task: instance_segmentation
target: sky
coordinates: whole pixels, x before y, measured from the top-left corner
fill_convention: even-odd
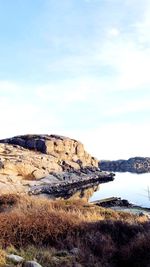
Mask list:
[[[61,134],[79,140],[85,145],[86,150],[99,159],[125,159],[136,156],[145,156],[150,157],[150,35],[150,0],[144,0],[24,0],[6,0],[0,0],[0,105],[1,109],[0,124],[0,138],[4,138],[22,134]]]

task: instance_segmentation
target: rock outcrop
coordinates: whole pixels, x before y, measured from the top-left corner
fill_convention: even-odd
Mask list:
[[[106,161],[100,161],[99,164],[100,169],[104,171],[122,172],[142,173],[150,172],[150,158],[148,157],[132,157],[134,158],[130,158],[127,160],[126,160]]]
[[[99,180],[102,181],[113,179],[113,174],[102,173],[98,167],[98,161],[84,150],[84,146],[78,141],[65,137],[54,135],[24,135],[2,140],[0,140],[0,194],[9,193],[49,194],[51,196],[57,197],[61,196],[62,197],[69,196],[83,187],[85,189],[96,184]]]
[[[16,145],[18,145],[24,148],[43,153],[54,157],[61,161],[65,161],[71,163],[74,169],[79,168],[79,164],[83,166],[81,167],[90,166],[98,167],[98,161],[84,150],[84,148],[83,144],[78,141],[71,139],[67,137],[55,135],[25,135],[23,136],[18,136],[11,138],[0,140],[0,143],[6,143]]]

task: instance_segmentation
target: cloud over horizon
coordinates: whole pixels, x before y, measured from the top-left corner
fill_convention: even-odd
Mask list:
[[[18,5],[10,3],[9,7],[4,3],[0,3],[1,13],[0,23],[4,25],[3,33],[0,39],[0,54],[1,58],[0,69],[0,94],[2,114],[0,120],[2,126],[0,138],[4,138],[13,135],[29,133],[54,133],[67,135],[81,140],[98,158],[117,158],[141,155],[148,155],[150,148],[148,139],[150,132],[149,122],[150,112],[150,78],[149,74],[150,64],[150,4],[148,0],[124,1],[122,3],[118,0],[89,1],[83,0],[57,1],[37,0],[36,6],[28,0],[23,5],[18,1]],[[8,14],[8,22],[3,15],[2,12]]]

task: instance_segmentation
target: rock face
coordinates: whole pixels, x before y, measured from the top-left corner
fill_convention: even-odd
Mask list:
[[[54,135],[24,135],[2,140],[0,140],[0,194],[10,193],[48,194],[51,196],[59,197],[69,196],[74,193],[76,189],[87,188],[94,185],[98,181],[104,181],[113,179],[113,175],[103,174],[98,167],[98,161],[86,152],[82,144],[75,140],[60,136]]]
[[[123,160],[109,161],[100,161],[99,164],[100,169],[104,171],[122,172],[142,173],[150,172],[150,158],[146,157],[135,157],[127,160]]]
[[[20,146],[37,152],[37,151],[54,157],[61,161],[65,161],[70,163],[72,162],[73,169],[74,168],[78,168],[80,164],[83,167],[87,166],[91,166],[98,167],[98,161],[84,150],[84,148],[83,144],[77,141],[63,136],[53,135],[26,135],[22,136],[17,136],[12,138],[1,140],[0,139],[0,143],[6,143]]]

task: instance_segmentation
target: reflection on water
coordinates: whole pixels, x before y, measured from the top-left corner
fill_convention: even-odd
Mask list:
[[[91,201],[99,200],[100,199],[114,196],[115,197],[120,197],[124,199],[126,199],[130,202],[134,204],[139,205],[143,207],[149,207],[150,209],[150,198],[149,200],[150,194],[150,173],[143,174],[123,173],[116,173],[115,180],[111,182],[101,184],[98,191],[94,193],[90,200]]]
[[[94,193],[95,192],[99,190],[99,185],[93,185],[93,186],[86,188],[81,188],[79,191],[79,189],[70,196],[69,195],[69,199],[76,199],[80,198],[81,199],[85,199],[86,201],[90,201],[89,200],[92,196]]]

